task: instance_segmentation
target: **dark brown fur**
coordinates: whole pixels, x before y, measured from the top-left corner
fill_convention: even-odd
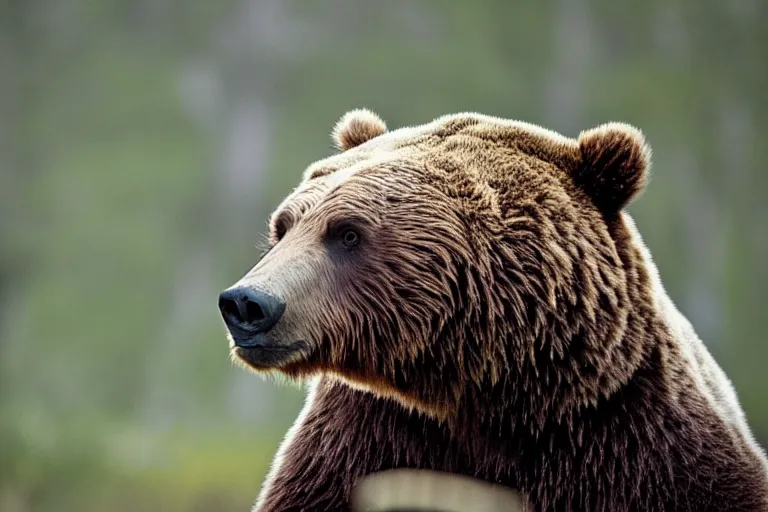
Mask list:
[[[474,476],[520,489],[532,510],[768,510],[768,480],[764,456],[751,439],[735,399],[719,408],[711,397],[732,397],[697,338],[681,338],[677,317],[662,308],[663,293],[621,208],[641,191],[646,181],[649,153],[638,131],[616,123],[583,133],[578,142],[529,126],[470,114],[444,117],[424,127],[369,137],[347,137],[342,124],[336,134],[346,152],[309,167],[303,184],[275,212],[272,229],[273,254],[252,275],[273,285],[284,266],[295,270],[297,254],[306,254],[292,286],[301,286],[311,298],[297,302],[285,328],[276,328],[285,345],[301,341],[299,354],[268,366],[294,378],[319,376],[302,417],[287,438],[257,505],[258,510],[345,510],[351,488],[364,474],[395,467],[429,468]],[[363,234],[361,245],[353,251],[340,250],[332,235],[350,223]],[[235,356],[261,370],[248,351],[236,349]]]

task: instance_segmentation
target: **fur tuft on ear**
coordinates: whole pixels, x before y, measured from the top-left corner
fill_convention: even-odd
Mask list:
[[[591,197],[597,206],[605,213],[616,213],[630,203],[644,188],[648,180],[651,157],[651,151],[641,131],[631,125],[613,122],[605,124],[581,133],[578,139],[582,161],[574,174],[574,179]]]
[[[375,113],[367,109],[357,109],[348,112],[337,122],[332,132],[332,138],[336,147],[343,151],[353,148],[387,132],[387,127],[383,120]]]

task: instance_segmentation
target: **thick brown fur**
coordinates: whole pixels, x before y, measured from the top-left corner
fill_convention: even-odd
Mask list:
[[[752,438],[730,383],[666,295],[631,218],[621,210],[646,184],[650,152],[637,129],[612,123],[570,139],[531,125],[474,114],[456,114],[419,127],[382,133],[383,123],[364,128],[369,116],[347,118],[335,131],[360,135],[339,138],[344,152],[309,166],[301,185],[276,210],[272,225],[272,249],[240,283],[261,288],[287,301],[285,317],[270,334],[276,346],[293,348],[288,357],[265,360],[248,350],[232,349],[235,356],[257,370],[278,371],[293,378],[314,378],[306,406],[280,450],[255,509],[262,511],[346,509],[351,488],[365,474],[396,467],[430,468],[478,477],[519,489],[532,510],[752,511],[768,509],[768,474],[765,457]],[[361,235],[355,249],[343,249],[337,235],[351,225]]]

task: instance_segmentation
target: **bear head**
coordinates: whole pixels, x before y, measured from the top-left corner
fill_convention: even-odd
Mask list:
[[[441,117],[426,125],[389,131],[376,113],[358,109],[343,116],[332,133],[340,153],[310,165],[298,187],[277,207],[270,220],[270,247],[253,269],[221,295],[219,304],[230,334],[232,357],[255,370],[298,378],[328,374],[438,418],[455,413],[469,389],[493,394],[502,381],[514,381],[527,410],[546,415],[547,404],[592,402],[630,375],[644,348],[626,341],[633,308],[652,307],[646,276],[638,272],[622,209],[645,187],[651,153],[638,129],[619,123],[605,124],[571,139],[536,126],[477,114],[458,114]]]

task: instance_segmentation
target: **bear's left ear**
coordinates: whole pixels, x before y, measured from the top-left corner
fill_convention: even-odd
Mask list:
[[[648,180],[651,156],[651,150],[640,130],[630,125],[622,123],[608,123],[580,133],[578,140],[581,157],[581,163],[574,174],[575,181],[591,196],[597,207],[605,213],[616,213],[630,203],[644,188]]]
[[[367,109],[357,109],[348,112],[337,122],[332,132],[332,138],[336,147],[343,151],[353,148],[387,132],[387,127],[383,120],[375,113]]]

